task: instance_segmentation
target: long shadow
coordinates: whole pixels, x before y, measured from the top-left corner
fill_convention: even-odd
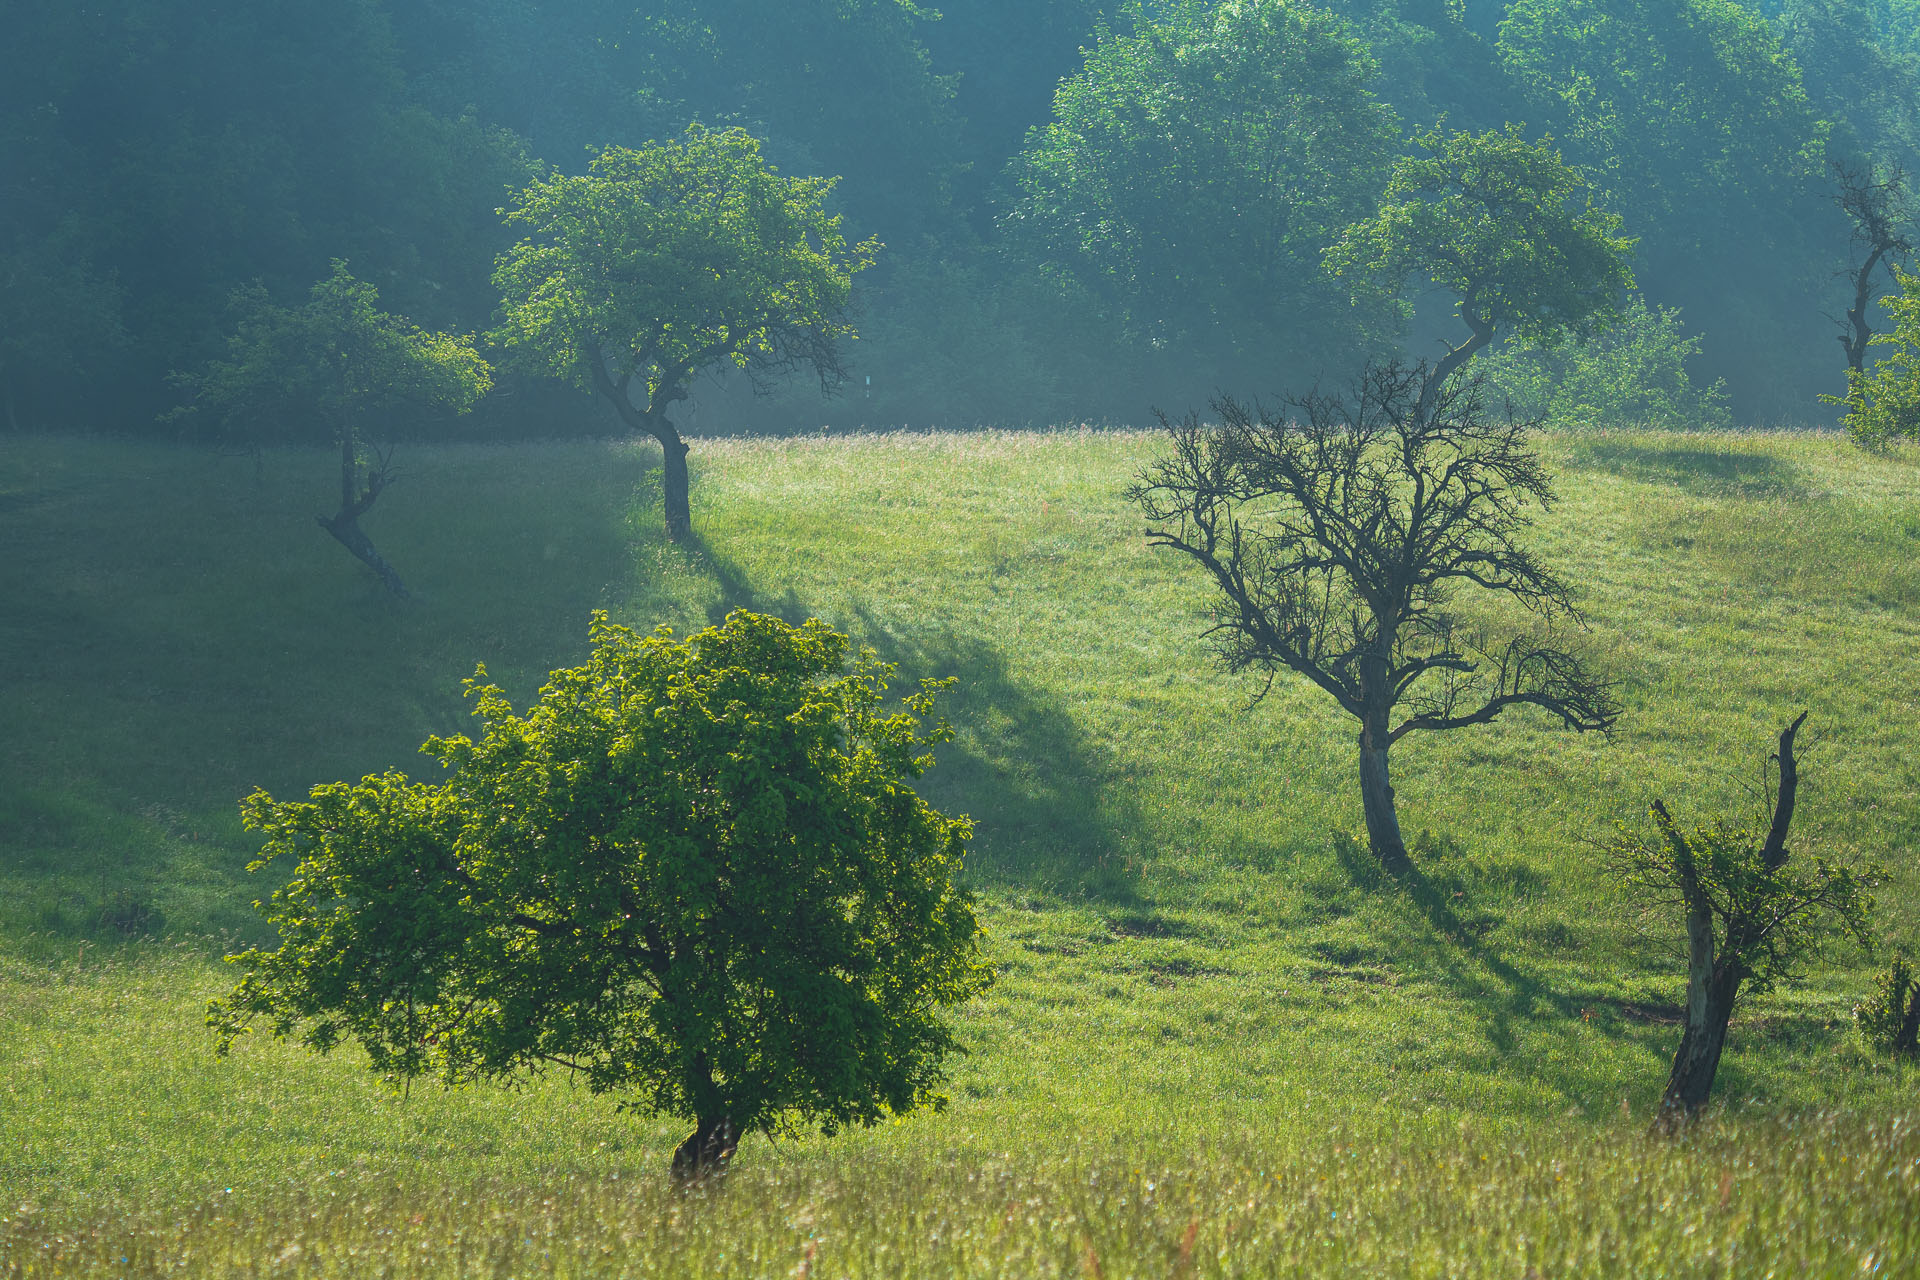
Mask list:
[[[857,640],[897,667],[896,690],[914,687],[922,678],[957,680],[938,708],[954,728],[955,739],[934,751],[938,762],[922,783],[921,792],[938,809],[970,815],[976,825],[967,871],[971,882],[1128,907],[1139,903],[1127,836],[1141,827],[1132,793],[1108,754],[1080,729],[1067,703],[1015,678],[1001,652],[978,637],[943,629],[908,633],[858,606],[847,621]],[[734,608],[747,608],[798,623],[813,614],[789,589],[777,596],[760,592],[725,558],[696,536],[690,552],[721,587],[721,597],[707,611],[716,622]]]
[[[273,886],[245,872],[260,843],[238,825],[238,799],[259,785],[286,799],[317,783],[397,767],[421,777],[433,769],[416,751],[428,734],[467,731],[472,721],[459,684],[479,660],[521,702],[551,668],[579,660],[589,614],[630,565],[636,536],[622,515],[640,460],[531,447],[496,452],[440,451],[417,482],[380,509],[380,537],[422,593],[403,606],[313,529],[310,479],[324,458],[304,451],[273,455],[269,485],[258,491],[236,464],[198,450],[148,451],[60,503],[0,512],[0,538],[12,551],[0,569],[0,690],[35,729],[0,747],[0,932],[108,940],[169,927],[192,933],[251,933],[262,926],[247,904]]]
[[[1516,1024],[1554,1020],[1562,1023],[1578,1018],[1618,1037],[1627,1023],[1664,1023],[1674,1011],[1656,1004],[1634,1003],[1609,994],[1557,988],[1545,978],[1515,963],[1486,940],[1503,918],[1478,904],[1471,880],[1448,867],[1432,875],[1416,864],[1400,875],[1390,875],[1358,841],[1343,836],[1333,842],[1336,859],[1357,890],[1372,894],[1393,893],[1413,907],[1427,921],[1439,943],[1425,957],[1436,964],[1448,985],[1488,1009],[1487,1033],[1490,1043],[1503,1054],[1517,1049]],[[1489,1000],[1483,975],[1499,989]],[[1612,1015],[1593,1023],[1595,1009],[1605,1009]]]
[[[1674,487],[1695,496],[1738,499],[1805,498],[1812,492],[1802,467],[1768,454],[1700,448],[1643,446],[1611,439],[1577,442],[1569,453],[1568,465],[1579,469],[1603,471],[1627,478]]]

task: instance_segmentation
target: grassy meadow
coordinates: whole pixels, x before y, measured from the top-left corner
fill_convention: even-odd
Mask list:
[[[1259,706],[1197,643],[1207,593],[1181,562],[1148,548],[1120,490],[1156,447],[1151,434],[1059,431],[696,442],[694,550],[661,540],[649,447],[597,444],[416,448],[365,527],[422,598],[402,605],[313,525],[334,474],[320,452],[248,458],[120,442],[0,436],[0,690],[13,732],[0,736],[0,1274],[387,1275],[1892,1275],[1920,1273],[1920,1070],[1874,1057],[1849,1021],[1876,962],[1839,949],[1737,1015],[1710,1125],[1678,1145],[1641,1137],[1678,1037],[1682,925],[1637,911],[1610,876],[1597,842],[1658,795],[1680,814],[1758,814],[1761,765],[1780,726],[1810,709],[1796,849],[1885,862],[1879,919],[1890,942],[1920,942],[1920,456],[1869,457],[1834,435],[1581,432],[1544,438],[1562,500],[1537,526],[1538,545],[1583,591],[1588,649],[1619,682],[1627,710],[1612,740],[1569,735],[1521,712],[1489,727],[1402,740],[1394,779],[1422,881],[1383,883],[1362,846],[1351,723],[1319,692],[1283,679]],[[201,1011],[229,978],[217,956],[260,932],[236,799],[389,768],[429,769],[418,742],[466,725],[459,684],[477,662],[521,701],[551,668],[581,660],[593,608],[636,626],[701,627],[736,607],[828,619],[900,665],[903,677],[958,676],[945,707],[959,734],[927,781],[932,800],[977,819],[971,867],[1000,980],[958,1018],[971,1055],[955,1065],[950,1108],[861,1133],[750,1140],[725,1188],[687,1198],[664,1185],[679,1123],[628,1114],[555,1076],[507,1089],[388,1088],[345,1051],[324,1060],[257,1038],[215,1063]]]

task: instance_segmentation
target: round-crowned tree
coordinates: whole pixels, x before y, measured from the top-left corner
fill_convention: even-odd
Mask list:
[[[502,214],[527,236],[497,259],[494,280],[502,293],[500,340],[534,368],[604,396],[629,428],[651,435],[663,448],[663,518],[668,538],[683,542],[692,536],[686,442],[668,414],[701,373],[723,367],[738,368],[762,388],[773,375],[810,368],[827,390],[843,378],[838,344],[855,333],[849,318],[853,275],[871,265],[881,245],[871,238],[850,247],[827,203],[836,179],[782,176],[766,164],[757,139],[740,129],[712,130],[695,123],[680,138],[635,149],[611,146],[599,151],[586,175],[557,175],[531,183]]]
[[[373,1069],[401,1080],[435,1074],[453,1083],[561,1068],[634,1108],[686,1118],[696,1127],[673,1157],[676,1176],[699,1175],[725,1165],[745,1134],[815,1125],[829,1132],[942,1102],[943,1062],[959,1047],[941,1012],[980,991],[989,979],[971,898],[957,880],[970,823],[932,810],[913,790],[949,728],[931,713],[943,681],[925,681],[897,707],[884,705],[891,668],[819,620],[798,627],[744,611],[682,640],[665,628],[645,636],[596,616],[589,661],[554,673],[524,716],[480,673],[467,684],[485,732],[428,741],[448,776],[424,783],[393,773],[315,787],[305,801],[282,802],[259,790],[243,801],[244,821],[267,838],[257,868],[291,858],[293,878],[263,906],[282,944],[233,956],[245,977],[208,1011],[222,1054],[257,1020],[322,1052],[350,1039],[364,1046]]]

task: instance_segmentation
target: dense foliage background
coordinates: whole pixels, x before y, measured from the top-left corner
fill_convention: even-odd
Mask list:
[[[887,247],[863,284],[851,388],[830,402],[802,383],[769,404],[740,387],[707,387],[688,410],[697,433],[763,424],[949,424],[1142,417],[1152,402],[1183,406],[1220,389],[1269,395],[1395,346],[1432,355],[1446,308],[1358,306],[1317,263],[1318,242],[1367,209],[1408,139],[1431,126],[1549,133],[1624,221],[1648,309],[1692,342],[1695,384],[1724,383],[1736,421],[1831,421],[1816,395],[1845,388],[1828,315],[1843,311],[1850,225],[1831,199],[1834,160],[1920,164],[1920,9],[1913,0],[1789,0],[1752,9],[1730,0],[1335,0],[1326,11],[1269,0],[953,0],[934,8],[895,0],[122,0],[93,6],[18,0],[0,46],[0,406],[13,425],[178,433],[155,419],[177,399],[166,376],[220,352],[235,292],[254,283],[294,303],[340,258],[418,325],[476,333],[493,324],[492,260],[512,242],[496,211],[535,175],[582,172],[593,148],[673,137],[691,120],[749,128],[784,173],[834,175],[850,241],[876,234]],[[512,376],[461,432],[562,435],[614,427],[611,414],[574,393]]]

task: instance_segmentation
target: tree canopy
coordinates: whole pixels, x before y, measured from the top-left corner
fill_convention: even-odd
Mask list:
[[[535,181],[516,196],[504,217],[527,236],[498,258],[494,278],[503,295],[500,339],[522,353],[528,365],[604,396],[630,428],[653,435],[666,453],[666,529],[676,539],[690,535],[685,442],[668,415],[671,406],[686,397],[697,374],[728,365],[758,377],[804,365],[829,386],[842,375],[838,343],[854,334],[848,315],[853,275],[871,265],[878,241],[847,245],[839,216],[827,210],[833,178],[781,176],[764,161],[758,141],[742,129],[712,130],[695,124],[679,139],[638,149],[611,146],[597,153],[586,175],[556,175]]]
[[[1171,6],[1132,10],[1126,28],[1103,30],[1081,73],[1060,85],[1051,122],[1034,130],[1009,173],[1019,193],[1002,222],[1020,249],[1085,286],[1145,345],[1170,346],[1180,358],[1233,368],[1250,360],[1314,373],[1366,329],[1328,305],[1340,292],[1319,267],[1321,250],[1343,225],[1372,208],[1392,162],[1398,130],[1395,115],[1372,95],[1375,63],[1338,17],[1299,0],[1184,0]]]
[[[255,869],[290,861],[292,878],[265,905],[282,943],[236,956],[246,975],[208,1014],[224,1052],[256,1019],[323,1052],[348,1039],[364,1047],[376,1072],[457,1082],[560,1068],[629,1105],[695,1122],[675,1166],[688,1173],[725,1161],[740,1136],[808,1124],[831,1130],[939,1104],[944,1060],[959,1047],[942,1014],[988,981],[970,896],[956,883],[970,824],[934,811],[912,790],[949,730],[931,715],[942,681],[926,681],[895,709],[883,704],[892,669],[817,620],[796,628],[769,616],[741,612],[682,640],[665,628],[644,636],[596,616],[588,662],[553,673],[532,709],[518,715],[482,670],[467,684],[483,734],[430,739],[424,748],[449,771],[441,782],[415,782],[396,772],[315,787],[306,801],[283,802],[257,791],[243,803],[243,819],[267,841]]]
[[[1920,47],[1913,0],[1519,0],[1501,7],[1428,0],[987,0],[945,9],[905,0],[313,0],[125,0],[105,7],[28,3],[11,15],[0,62],[0,372],[11,422],[141,432],[166,405],[166,373],[220,354],[232,292],[256,281],[284,304],[343,257],[396,309],[432,329],[482,329],[500,301],[489,272],[514,233],[495,217],[502,195],[584,153],[678,137],[691,120],[748,129],[782,172],[841,176],[828,202],[852,244],[877,236],[893,249],[863,282],[864,326],[886,337],[858,354],[875,394],[824,401],[800,378],[767,400],[715,389],[730,426],[1129,417],[1154,400],[1195,400],[1227,383],[1258,390],[1323,370],[1334,377],[1425,332],[1328,284],[1314,254],[1373,206],[1386,167],[1406,149],[1388,108],[1417,136],[1455,128],[1476,137],[1521,119],[1550,132],[1631,236],[1649,307],[1686,316],[1707,382],[1725,381],[1739,421],[1814,421],[1835,380],[1827,317],[1850,307],[1836,274],[1851,228],[1818,179],[1832,160],[1920,168]],[[613,430],[587,394],[504,372],[511,395],[491,396],[461,430],[490,435]]]
[[[224,357],[174,377],[190,398],[172,417],[209,416],[255,447],[264,440],[302,434],[297,428],[317,420],[340,451],[340,510],[318,517],[320,525],[370,567],[396,595],[408,594],[399,574],[379,554],[358,523],[389,483],[385,464],[370,465],[365,453],[369,426],[381,415],[402,407],[464,414],[492,387],[492,370],[467,336],[427,331],[379,309],[377,289],[353,276],[344,261],[335,261],[330,275],[313,286],[304,305],[292,308],[276,305],[259,285],[244,291],[234,300],[241,317]]]
[[[1463,363],[1503,333],[1549,342],[1569,333],[1584,337],[1619,316],[1633,278],[1627,262],[1631,242],[1619,235],[1620,218],[1595,206],[1581,173],[1565,164],[1547,139],[1530,142],[1519,125],[1477,134],[1432,130],[1415,139],[1423,153],[1397,163],[1376,213],[1352,225],[1328,251],[1328,260],[1340,273],[1399,291],[1411,280],[1430,283],[1456,296],[1456,313],[1470,333],[1430,370],[1418,409],[1427,412],[1438,389]]]

